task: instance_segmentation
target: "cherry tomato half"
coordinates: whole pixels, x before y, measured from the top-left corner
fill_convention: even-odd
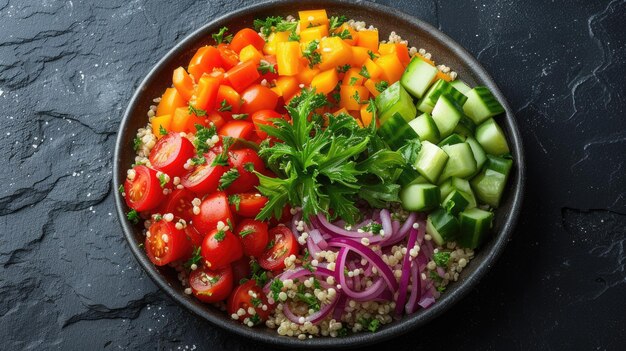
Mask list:
[[[244,217],[251,218],[255,218],[268,201],[268,198],[260,194],[256,193],[244,193],[240,194],[235,194],[230,202],[230,209],[238,215]]]
[[[137,211],[146,211],[157,207],[161,202],[164,197],[163,190],[160,185],[157,173],[158,172],[143,165],[140,165],[133,167],[134,176],[132,180],[127,178],[124,184],[125,199],[128,206]]]
[[[229,48],[226,44],[221,44],[216,47],[219,51],[221,59],[222,64],[225,69],[229,69],[233,67],[239,63],[239,58],[237,53]]]
[[[252,172],[255,170],[261,172],[265,171],[264,163],[254,150],[247,148],[236,150],[229,151],[229,164],[232,168],[236,168],[239,174],[239,176],[225,189],[229,194],[246,192],[251,191],[260,183],[257,175]]]
[[[242,139],[249,140],[254,132],[254,126],[251,122],[240,120],[234,120],[226,123],[223,127],[218,130],[218,135],[225,136]]]
[[[246,256],[252,256],[257,257],[263,253],[268,242],[268,227],[267,223],[251,219],[243,219],[238,225],[235,233],[240,239],[243,247],[243,251]]]
[[[214,192],[217,188],[219,184],[219,180],[226,171],[226,166],[218,165],[213,166],[212,163],[216,156],[212,151],[204,155],[206,161],[204,164],[198,165],[181,177],[181,184],[186,188],[199,195]]]
[[[240,109],[241,113],[253,113],[260,110],[269,109],[274,109],[278,101],[278,95],[268,87],[258,84],[252,85],[242,92],[241,96],[243,103]]]
[[[273,110],[269,110],[265,109],[266,110],[260,110],[252,114],[251,118],[255,128],[256,133],[261,140],[267,138],[267,133],[260,129],[262,125],[268,125],[273,126],[273,120],[276,119],[282,118],[283,116]]]
[[[257,32],[250,28],[244,28],[235,34],[230,44],[230,48],[234,51],[238,53],[245,47],[249,45],[253,45],[257,50],[261,51],[265,45],[265,41]]]
[[[174,222],[168,222],[164,220],[160,220],[155,222],[150,226],[146,235],[145,246],[146,252],[150,260],[157,266],[162,266],[177,260],[185,258],[191,255],[193,249],[191,240],[188,239],[185,231],[176,229]]]
[[[244,315],[239,317],[241,321],[252,316],[248,312],[248,308],[250,307],[254,308],[255,312],[259,317],[259,322],[266,321],[271,312],[271,305],[268,304],[266,295],[263,292],[261,288],[257,286],[255,280],[250,280],[238,286],[231,294],[228,300],[227,307],[229,314],[236,314],[241,308],[245,311]],[[257,296],[255,297],[251,296],[250,292]],[[265,310],[263,310],[263,306],[267,306]],[[261,302],[254,303],[254,301],[259,301]],[[258,299],[253,301],[253,298]]]
[[[218,302],[227,298],[232,290],[233,286],[233,275],[230,265],[218,270],[210,270],[205,267],[199,268],[191,272],[189,276],[189,284],[195,297],[204,302],[211,303]]]
[[[151,151],[149,157],[150,162],[154,168],[171,176],[178,176],[186,170],[183,167],[185,163],[194,153],[194,145],[186,138],[181,137],[179,133],[172,132],[166,135],[159,140]]]
[[[164,209],[163,213],[171,213],[177,218],[181,218],[188,221],[193,217],[193,206],[191,202],[195,197],[194,193],[187,189],[177,189],[172,192]]]
[[[284,260],[287,257],[298,252],[298,245],[290,229],[284,226],[276,226],[269,231],[269,242],[259,260],[259,265],[266,270],[277,271],[281,270],[285,267]]]
[[[194,248],[195,247],[200,247],[202,244],[204,237],[206,233],[200,233],[192,224],[188,223],[184,230],[187,236],[191,242]]]
[[[232,262],[239,260],[243,255],[242,245],[239,239],[229,230],[220,230],[214,229],[205,236],[201,249],[201,253],[205,263],[205,266],[213,270],[227,266]]]
[[[232,263],[231,266],[233,273],[233,278],[236,283],[239,283],[241,279],[248,278],[251,276],[250,260],[248,257],[242,257],[242,258]]]
[[[226,224],[235,222],[229,207],[227,195],[223,192],[217,192],[207,196],[200,205],[200,212],[198,215],[194,215],[192,221],[194,226],[202,233],[206,233],[215,229],[219,220]]]

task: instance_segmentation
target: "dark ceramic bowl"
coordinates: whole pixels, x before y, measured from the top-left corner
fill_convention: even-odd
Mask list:
[[[331,14],[341,14],[356,20],[361,20],[378,28],[382,39],[393,30],[413,46],[422,47],[432,53],[437,62],[444,63],[459,73],[459,77],[471,85],[483,85],[488,87],[505,107],[506,115],[497,118],[507,135],[515,163],[501,207],[497,211],[492,238],[481,247],[469,266],[463,270],[458,282],[451,284],[445,293],[431,308],[420,311],[383,327],[375,333],[360,333],[341,338],[318,337],[304,340],[279,336],[275,330],[259,327],[252,329],[232,320],[227,314],[184,294],[175,271],[171,269],[154,267],[139,244],[144,240],[140,227],[131,225],[125,218],[125,213],[128,209],[119,193],[115,192],[118,214],[130,247],[141,265],[153,280],[176,301],[197,315],[220,327],[249,339],[284,347],[324,348],[351,347],[379,342],[392,338],[425,324],[451,307],[468,293],[494,264],[511,236],[520,211],[524,185],[524,157],[520,135],[513,114],[504,97],[492,79],[473,57],[458,44],[429,24],[391,8],[368,2],[353,3],[332,1],[289,1],[283,0],[248,7],[210,22],[181,41],[162,59],[157,63],[137,89],[124,114],[116,143],[113,180],[115,190],[124,181],[126,169],[134,162],[133,139],[138,128],[146,125],[146,113],[154,97],[160,96],[171,83],[171,73],[173,69],[188,62],[198,47],[209,43],[210,34],[225,26],[234,31],[243,27],[251,27],[254,19],[274,15],[297,15],[298,10],[318,8],[325,8]]]

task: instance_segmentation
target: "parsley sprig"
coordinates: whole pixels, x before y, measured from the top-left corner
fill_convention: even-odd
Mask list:
[[[312,41],[303,49],[302,54],[309,62],[309,67],[312,68],[317,64],[321,63],[321,55],[320,53],[316,51],[318,49],[320,41],[316,39]]]
[[[212,38],[216,41],[216,44],[229,43],[233,40],[233,35],[225,35],[229,28],[225,27],[221,27],[219,31],[220,32],[212,34]]]

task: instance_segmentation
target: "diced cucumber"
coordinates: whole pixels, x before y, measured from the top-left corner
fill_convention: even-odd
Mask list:
[[[451,177],[458,177],[462,178],[467,177],[475,173],[477,169],[475,160],[470,146],[466,143],[459,143],[461,144],[446,145],[441,148],[448,154],[449,158],[443,171],[438,181],[442,182]]]
[[[407,66],[404,73],[401,78],[400,81],[402,85],[409,93],[418,98],[422,97],[431,84],[437,73],[437,68],[427,63],[418,56],[414,56]]]
[[[442,203],[442,207],[448,212],[456,216],[460,212],[465,210],[469,205],[469,195],[462,192],[462,191],[455,189],[446,197]]]
[[[500,127],[493,118],[490,118],[477,127],[475,136],[477,140],[484,149],[486,153],[498,156],[509,153],[509,149],[505,135]]]
[[[494,216],[492,212],[486,211],[477,208],[473,208],[461,212],[459,216],[460,228],[460,233],[458,237],[457,242],[460,246],[473,249],[479,247],[489,232],[490,228],[491,228]]]
[[[417,105],[417,109],[421,111],[431,113],[436,103],[441,95],[448,95],[453,100],[460,106],[463,106],[467,99],[465,95],[456,89],[449,83],[441,79],[436,81],[434,85],[430,87],[426,94],[418,101]]]
[[[475,132],[476,128],[476,127],[472,120],[465,116],[463,116],[459,121],[457,125],[454,130],[455,133],[468,137],[469,136],[473,136]]]
[[[396,113],[399,113],[403,118],[407,122],[415,118],[417,111],[414,105],[412,98],[400,84],[400,82],[396,82],[383,91],[383,92],[376,97],[375,102],[379,113],[380,123],[383,124]]]
[[[426,183],[411,183],[403,188],[400,193],[400,198],[403,208],[409,211],[421,211],[430,210],[439,206],[440,202],[440,192],[438,187],[434,185]]]
[[[492,94],[488,88],[481,86],[479,86],[474,88],[467,93],[467,100],[463,107],[465,114],[472,119],[474,123],[479,124],[489,118],[504,112],[504,108]]]
[[[398,176],[396,181],[399,185],[404,186],[408,185],[413,182],[418,178],[424,179],[416,170],[412,168],[412,165],[403,169]]]
[[[388,144],[391,149],[396,150],[405,145],[407,140],[417,139],[418,135],[413,129],[399,113],[395,113],[382,124],[378,131],[379,136]]]
[[[429,113],[423,113],[423,114],[414,119],[409,122],[409,124],[418,135],[421,141],[429,141],[433,143],[437,143],[439,141],[440,137],[439,131],[434,121]]]
[[[442,245],[446,242],[455,240],[459,230],[459,223],[457,218],[440,208],[430,213],[427,218],[426,233],[431,235],[433,239],[438,245]]]
[[[422,147],[418,155],[415,165],[415,169],[431,183],[436,183],[448,160],[448,155],[439,147],[427,141],[422,142]]]
[[[477,203],[474,194],[470,185],[469,181],[461,178],[452,177],[440,185],[441,198],[444,199],[454,190],[459,190],[468,196],[468,202],[469,200],[468,208],[476,207]]]
[[[469,145],[470,146],[474,156],[474,158],[476,162],[477,170],[480,170],[484,164],[486,160],[486,155],[484,151],[478,142],[472,137],[467,137],[466,141]]]
[[[440,133],[442,139],[451,134],[459,122],[463,115],[463,114],[459,106],[447,95],[441,95],[434,107],[432,111],[432,117]]]
[[[465,95],[467,95],[467,94],[471,89],[467,84],[462,81],[457,79],[449,83],[453,86],[453,87]]]
[[[487,154],[487,160],[484,169],[475,177],[471,181],[471,185],[477,196],[480,201],[489,205],[495,208],[498,207],[512,166],[512,160],[493,156]]]
[[[446,145],[452,145],[461,143],[465,142],[466,138],[458,134],[454,133],[453,133],[441,141],[437,146],[442,147]]]

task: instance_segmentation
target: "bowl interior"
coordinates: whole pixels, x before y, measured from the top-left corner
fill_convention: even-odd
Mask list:
[[[352,19],[363,21],[378,28],[382,41],[393,30],[412,45],[432,53],[435,60],[452,68],[469,86],[480,85],[487,86],[505,107],[506,115],[499,117],[498,121],[507,134],[515,164],[503,202],[496,215],[492,237],[478,250],[474,259],[463,271],[459,281],[450,285],[446,292],[431,308],[420,311],[383,327],[376,333],[361,333],[342,338],[315,338],[302,341],[295,338],[281,337],[273,330],[265,328],[248,328],[232,320],[226,314],[183,293],[175,271],[168,268],[157,268],[148,260],[143,250],[139,245],[144,239],[139,226],[132,226],[125,219],[124,213],[128,210],[120,194],[115,191],[118,213],[128,242],[135,256],[152,279],[174,299],[196,314],[219,326],[248,338],[284,347],[350,347],[386,340],[425,323],[449,308],[471,289],[486,272],[503,249],[513,229],[520,208],[524,176],[524,164],[521,141],[512,112],[498,88],[482,67],[463,49],[449,38],[428,24],[393,9],[372,3],[364,2],[353,4],[345,2],[327,1],[304,2],[276,1],[250,7],[217,19],[188,36],[175,47],[152,69],[136,91],[127,108],[119,130],[114,163],[114,189],[123,183],[126,169],[134,162],[133,139],[138,129],[147,123],[146,113],[154,98],[160,96],[164,90],[171,85],[171,72],[178,66],[185,66],[197,49],[203,45],[212,43],[210,34],[225,26],[234,31],[244,27],[251,27],[255,18],[264,18],[271,15],[297,15],[298,10],[318,8],[326,8],[330,15],[342,14]]]

